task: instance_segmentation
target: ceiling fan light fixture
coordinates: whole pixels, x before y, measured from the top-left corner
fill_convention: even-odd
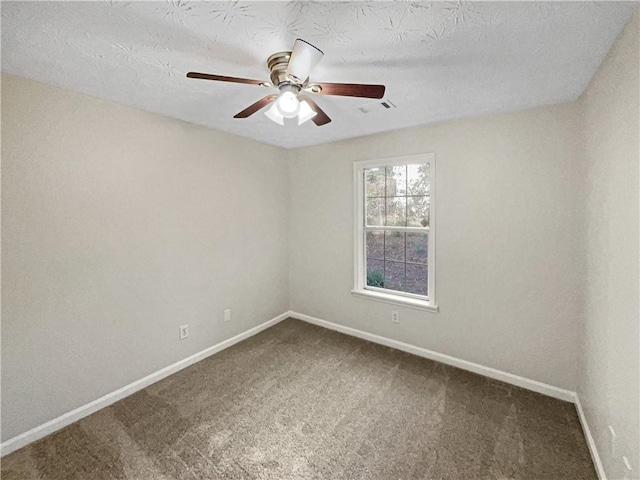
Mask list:
[[[298,125],[301,125],[312,118],[318,114],[310,106],[307,101],[304,100],[300,102],[300,107],[298,115]]]
[[[270,108],[266,111],[264,113],[269,119],[276,123],[280,125],[284,125],[284,116],[280,113],[277,102],[274,102]]]
[[[279,97],[276,101],[277,108],[280,114],[285,118],[294,118],[298,113],[300,109],[300,103],[297,97],[297,95],[290,91],[284,91]]]
[[[267,60],[267,68],[269,69],[271,82],[242,78],[195,72],[188,72],[186,77],[200,79],[254,85],[278,89],[281,93],[267,95],[236,114],[234,118],[246,118],[267,107],[266,116],[275,123],[285,126],[285,119],[298,119],[298,126],[311,119],[316,126],[322,126],[331,122],[331,118],[311,98],[315,95],[326,95],[382,99],[385,92],[385,85],[345,83],[309,83],[309,74],[322,58],[324,54],[321,50],[301,39],[296,39],[292,51],[282,51],[272,54]]]

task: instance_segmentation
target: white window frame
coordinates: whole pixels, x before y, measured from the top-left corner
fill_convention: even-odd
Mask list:
[[[361,161],[353,163],[354,175],[354,219],[355,223],[354,238],[354,287],[351,291],[352,295],[368,299],[424,310],[435,313],[439,310],[435,300],[435,260],[436,256],[435,247],[436,216],[435,211],[435,156],[432,152],[416,155]],[[429,163],[430,169],[430,193],[429,226],[425,228],[416,227],[415,231],[428,232],[428,297],[420,295],[368,286],[366,284],[366,258],[365,199],[364,170],[368,168],[423,163]],[[379,227],[378,230],[398,230],[394,227]],[[404,227],[405,232],[412,229]]]

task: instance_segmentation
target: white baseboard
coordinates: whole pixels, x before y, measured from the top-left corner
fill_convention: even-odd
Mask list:
[[[75,409],[28,431],[14,437],[0,444],[0,456],[6,455],[20,448],[48,435],[122,399],[164,378],[254,335],[272,326],[289,317],[291,312],[285,312],[270,320],[177,362],[82,406]]]
[[[581,404],[577,393],[575,396],[575,404],[578,415],[587,443],[590,454],[598,476],[599,480],[608,480],[594,440]]]
[[[574,402],[576,397],[574,392],[537,381],[454,357],[429,350],[402,342],[355,329],[303,314],[291,311],[289,315],[294,318],[359,338],[390,347],[422,357],[485,376],[568,402]]]

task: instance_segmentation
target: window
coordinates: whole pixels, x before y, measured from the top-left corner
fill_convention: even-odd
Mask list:
[[[355,286],[352,294],[386,302],[435,311],[435,253],[434,178],[435,166],[433,153],[412,156],[354,163],[355,189]]]

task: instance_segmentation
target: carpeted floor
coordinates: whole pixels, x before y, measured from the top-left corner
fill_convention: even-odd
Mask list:
[[[517,479],[597,479],[573,405],[408,354],[288,318],[281,323],[2,459],[2,479],[329,479]]]

